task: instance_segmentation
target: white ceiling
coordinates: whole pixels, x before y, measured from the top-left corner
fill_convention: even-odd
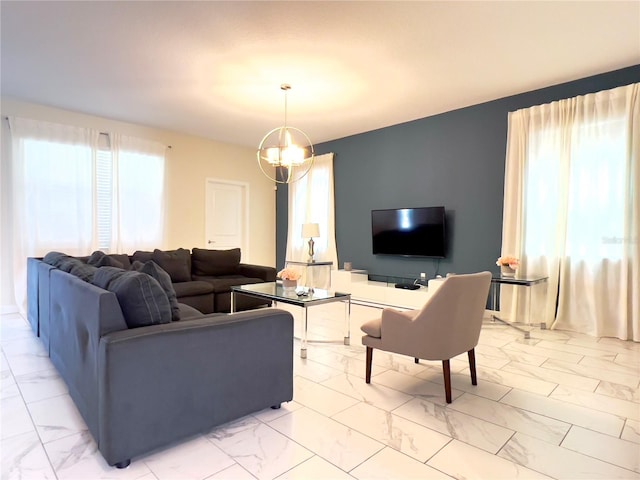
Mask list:
[[[640,1],[498,2],[288,2],[134,1],[114,2],[0,1],[1,29],[1,91],[4,96],[109,118],[168,129],[241,145],[256,146],[267,131],[284,123],[284,97],[279,84],[290,83],[288,123],[305,131],[314,144],[640,63]]]

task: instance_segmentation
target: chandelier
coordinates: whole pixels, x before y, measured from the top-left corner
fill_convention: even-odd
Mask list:
[[[261,170],[268,178],[277,183],[293,183],[306,175],[312,166],[314,159],[314,149],[310,139],[303,131],[294,127],[287,126],[287,93],[292,87],[288,84],[282,84],[280,88],[284,91],[285,105],[284,126],[273,129],[265,135],[260,144],[257,153],[257,159]]]

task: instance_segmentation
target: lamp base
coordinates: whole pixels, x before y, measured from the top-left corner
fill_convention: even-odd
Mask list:
[[[315,263],[314,254],[314,243],[313,238],[310,238],[308,242],[308,248],[309,246],[308,255],[308,260],[307,258],[308,263]]]

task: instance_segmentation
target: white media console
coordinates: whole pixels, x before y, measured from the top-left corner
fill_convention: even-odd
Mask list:
[[[354,270],[350,271],[340,270],[331,270],[331,289],[338,292],[351,293],[352,301],[356,301],[387,306],[414,309],[422,307],[430,296],[443,282],[444,278],[429,279],[427,288],[423,286],[415,290],[396,288],[394,283],[374,281],[368,280],[368,272],[364,270]]]

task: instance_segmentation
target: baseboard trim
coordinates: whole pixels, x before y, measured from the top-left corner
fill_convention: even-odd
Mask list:
[[[18,313],[18,309],[16,305],[0,305],[0,314],[11,314]]]

